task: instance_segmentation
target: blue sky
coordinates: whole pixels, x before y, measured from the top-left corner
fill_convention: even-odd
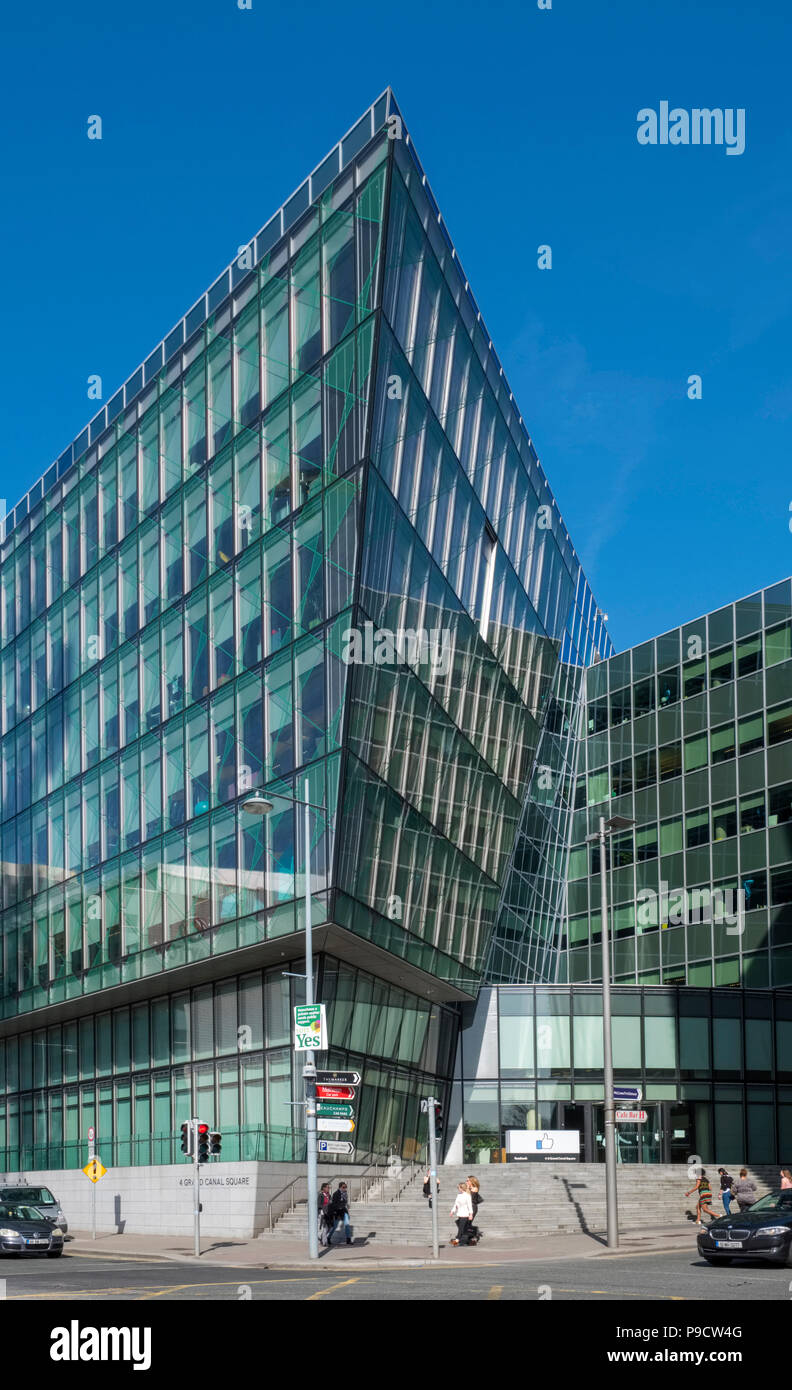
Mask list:
[[[790,432],[792,423],[792,120],[787,93],[792,12],[786,0],[663,0],[553,0],[549,11],[529,1],[416,3],[273,6],[260,0],[242,12],[234,0],[137,0],[135,7],[40,2],[5,18],[6,82],[2,93],[4,242],[0,494],[13,504],[95,413],[86,378],[98,372],[109,396],[382,89],[392,85],[569,529],[620,650],[792,572]],[[636,113],[663,100],[676,107],[745,108],[746,151],[731,157],[722,146],[639,146]],[[102,115],[103,140],[87,140],[87,119]],[[552,246],[553,270],[537,268],[537,246]],[[687,397],[689,375],[702,376],[702,400]]]

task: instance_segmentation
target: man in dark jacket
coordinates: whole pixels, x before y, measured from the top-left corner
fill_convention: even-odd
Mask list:
[[[340,1182],[338,1187],[332,1198],[330,1206],[327,1213],[329,1230],[328,1239],[328,1245],[332,1244],[332,1238],[338,1224],[343,1222],[347,1245],[352,1245],[350,1230],[349,1202],[346,1182]]]
[[[734,1180],[724,1167],[719,1168],[721,1195],[726,1216],[730,1214],[730,1204],[733,1196],[732,1189],[734,1185]]]

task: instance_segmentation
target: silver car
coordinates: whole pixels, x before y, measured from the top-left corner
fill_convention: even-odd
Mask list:
[[[22,1203],[0,1203],[0,1253],[16,1255],[42,1253],[51,1258],[62,1256],[64,1239],[62,1230],[45,1218],[37,1207]]]
[[[48,1188],[40,1186],[30,1186],[19,1184],[0,1187],[0,1203],[10,1202],[16,1204],[20,1203],[35,1206],[53,1224],[59,1226],[65,1235],[68,1230],[67,1222],[58,1201]]]

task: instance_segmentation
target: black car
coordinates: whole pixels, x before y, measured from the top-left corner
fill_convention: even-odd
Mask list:
[[[37,1207],[28,1204],[0,1203],[0,1253],[6,1254],[45,1253],[50,1258],[62,1256],[64,1239],[62,1230],[46,1218]]]
[[[767,1260],[780,1264],[792,1264],[792,1189],[779,1189],[768,1194],[745,1211],[724,1216],[713,1221],[697,1238],[698,1251],[709,1264],[730,1264],[734,1258],[751,1258]]]

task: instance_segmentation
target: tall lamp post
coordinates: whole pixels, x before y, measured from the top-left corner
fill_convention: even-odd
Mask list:
[[[307,1164],[308,1247],[311,1260],[318,1259],[318,1165],[316,1099],[316,1070],[314,1055],[310,1052],[303,1068]],[[314,1004],[312,933],[312,910],[310,880],[310,809],[325,811],[324,807],[317,806],[309,801],[309,781],[306,777],[304,784],[304,799],[305,877],[305,959],[306,1005]],[[260,788],[245,799],[241,806],[249,814],[263,816],[272,812],[274,804]],[[299,805],[301,800],[273,792],[277,799]]]
[[[606,1219],[608,1248],[618,1248],[619,1242],[617,1196],[615,1110],[612,1045],[610,974],[610,939],[608,909],[607,839],[615,832],[629,829],[637,823],[633,820],[619,815],[607,819],[600,817],[598,831],[586,837],[587,843],[599,842],[600,856],[602,971],[604,1087],[605,1091],[604,1112],[606,1173]]]

